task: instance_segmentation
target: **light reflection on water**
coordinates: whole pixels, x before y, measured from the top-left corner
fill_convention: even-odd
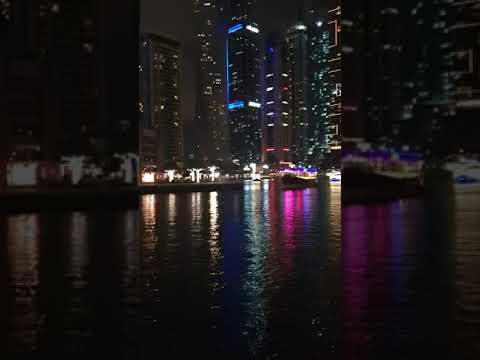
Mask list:
[[[344,207],[342,217],[343,299],[342,314],[343,359],[416,359],[426,352],[431,358],[454,359],[478,359],[480,355],[479,337],[480,329],[480,232],[480,195],[456,196],[444,193],[428,196],[423,200],[405,200],[388,204]]]
[[[142,196],[140,212],[130,211],[19,215],[0,218],[0,232],[4,238],[0,252],[4,274],[0,283],[2,292],[1,331],[10,339],[3,348],[14,354],[34,352],[46,355],[90,354],[106,353],[109,357],[146,358],[181,358],[193,347],[199,356],[259,359],[286,358],[335,358],[337,293],[340,245],[340,193],[316,190],[282,192],[272,183],[248,185],[243,192],[223,192],[153,195]]]
[[[285,356],[296,353],[323,353],[333,357],[335,337],[333,329],[325,338],[326,346],[318,346],[317,327],[321,326],[325,334],[332,328],[332,310],[336,305],[333,292],[328,291],[333,282],[326,281],[337,273],[339,239],[330,239],[330,233],[339,234],[340,218],[340,192],[332,194],[336,205],[330,205],[330,196],[317,190],[282,192],[268,184],[247,184],[244,192],[173,194],[156,196],[158,203],[168,202],[166,215],[160,206],[143,208],[142,217],[147,236],[143,236],[143,256],[153,261],[144,265],[143,271],[146,287],[143,310],[148,334],[163,334],[163,356],[182,356],[184,349],[194,346],[200,354],[215,356],[237,356],[241,358],[263,358]],[[150,242],[152,229],[149,225],[151,217],[156,219],[155,226],[158,242],[154,248]],[[290,334],[292,325],[300,328],[303,333],[293,342]],[[320,297],[317,284],[312,284],[309,291],[303,290],[310,281],[319,282],[324,289]],[[326,307],[330,310],[323,323],[319,324]],[[304,255],[310,251],[309,262],[303,263]],[[298,348],[299,343],[308,344],[303,350]],[[301,325],[297,320],[298,313],[302,313]],[[315,303],[323,303],[325,308],[315,307]],[[175,217],[171,206],[175,202]],[[145,347],[151,349],[147,340]],[[331,214],[330,206],[336,210]]]
[[[251,184],[242,192],[222,192],[142,196],[140,211],[15,215],[0,217],[0,327],[2,353],[32,353],[54,355],[88,355],[102,353],[111,358],[181,358],[194,348],[199,356],[207,355],[211,358],[268,359],[337,359],[341,353],[343,359],[417,358],[421,349],[427,350],[431,358],[454,359],[478,359],[480,352],[480,229],[479,224],[480,196],[473,194],[396,202],[388,205],[354,206],[341,209],[339,187],[333,187],[327,192],[310,189],[302,191],[279,191],[273,184]]]

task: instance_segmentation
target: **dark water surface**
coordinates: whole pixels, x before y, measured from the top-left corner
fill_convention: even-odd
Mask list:
[[[70,359],[103,354],[108,359],[179,359],[186,358],[229,359],[333,359],[339,356],[337,345],[341,328],[339,299],[342,290],[340,244],[340,188],[282,192],[264,183],[246,186],[243,192],[221,192],[143,196],[140,211],[52,213],[0,216],[0,358],[11,358],[67,355]]]
[[[342,212],[342,260],[343,264],[342,347],[346,359],[480,359],[480,194],[466,194],[454,196],[439,194],[421,200],[400,201],[385,205],[355,206],[345,207]]]
[[[435,196],[380,205],[340,207],[340,188],[283,192],[265,183],[245,186],[244,191],[143,196],[140,211],[52,213],[0,216],[0,359],[38,358],[42,355],[84,359],[88,356],[103,356],[110,359],[342,359],[480,359],[480,195]]]

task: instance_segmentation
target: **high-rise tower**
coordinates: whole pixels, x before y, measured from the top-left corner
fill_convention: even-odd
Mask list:
[[[289,80],[287,64],[287,56],[288,52],[284,37],[277,34],[272,34],[267,38],[265,52],[263,90],[263,129],[262,133],[263,161],[265,163],[274,165],[291,162],[291,133],[292,125],[290,109],[290,97]]]
[[[296,163],[304,164],[306,161],[306,157],[308,145],[308,71],[308,36],[307,27],[304,22],[300,21],[289,29],[286,37],[288,53],[288,76],[290,80],[289,89],[290,87],[291,105],[290,109],[293,123],[292,136],[292,160]]]
[[[183,159],[183,124],[181,118],[180,111],[180,43],[175,40],[154,34],[143,34],[141,39],[140,54],[141,61],[140,68],[140,116],[141,122],[140,161],[141,171],[149,171],[163,169],[173,166],[181,166]]]
[[[329,81],[332,87],[332,94],[328,112],[329,124],[330,150],[333,153],[339,153],[341,149],[342,141],[340,129],[341,128],[342,114],[342,61],[341,57],[342,47],[341,39],[342,21],[342,14],[340,0],[330,0],[329,5],[327,24],[329,29],[329,37],[330,41],[329,50]]]
[[[406,145],[426,149],[438,142],[441,127],[447,122],[451,113],[448,94],[451,90],[449,49],[451,44],[448,26],[448,0],[425,2],[417,0],[389,0],[382,3],[374,2],[348,2],[344,4],[342,23],[343,42],[342,47],[344,83],[343,105],[344,127],[344,144],[351,141],[356,142],[364,140],[377,145],[389,145],[397,148]]]
[[[226,65],[228,122],[230,135],[230,148],[232,155],[232,159],[235,163],[243,165],[253,162],[261,162],[261,83],[261,55],[259,46],[260,36],[260,30],[254,19],[253,15],[255,0],[230,0],[231,21],[227,31],[227,58]]]
[[[443,0],[443,4],[448,3],[446,10],[444,4],[441,10],[449,15],[449,33],[451,37],[450,41],[453,45],[450,50],[450,57],[452,61],[451,78],[452,89],[450,92],[452,101],[456,109],[456,115],[454,120],[449,122],[448,134],[451,150],[456,151],[460,148],[465,151],[480,152],[478,137],[480,126],[478,120],[480,113],[480,0],[468,1],[451,1]]]
[[[200,129],[204,130],[201,141],[204,149],[210,160],[220,160],[224,159],[226,152],[226,134],[225,91],[224,83],[222,74],[223,68],[223,63],[218,39],[219,17],[223,10],[219,0],[194,0],[194,10],[198,50],[198,77],[197,120]]]
[[[56,0],[0,0],[0,116],[3,120],[0,125],[0,161],[44,160],[57,163],[63,155],[90,155],[96,158],[107,158],[115,153],[136,153],[138,149],[138,72],[139,6],[138,1],[92,0],[78,1]]]
[[[309,66],[308,70],[309,78],[309,122],[307,130],[307,142],[306,163],[313,165],[323,165],[328,167],[328,155],[330,152],[330,141],[332,137],[329,126],[330,126],[328,115],[329,107],[331,99],[332,87],[330,86],[329,71],[329,47],[330,43],[329,34],[325,23],[318,20],[309,28],[309,60],[308,58]]]

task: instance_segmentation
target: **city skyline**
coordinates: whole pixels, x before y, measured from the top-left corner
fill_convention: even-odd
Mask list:
[[[454,360],[480,360],[480,111],[480,0],[0,0],[0,295],[0,358],[122,359],[297,360],[413,360],[420,358]]]
[[[315,9],[310,2],[299,2],[296,7],[296,19],[291,25],[285,24],[277,30],[278,44],[266,47],[273,32],[267,34],[258,20],[258,8],[262,1],[246,0],[213,1],[193,0],[193,9],[196,44],[195,49],[186,49],[187,44],[179,43],[181,58],[187,51],[193,51],[193,64],[197,72],[193,87],[196,91],[191,99],[184,90],[186,86],[192,91],[192,80],[185,73],[185,61],[178,61],[181,71],[179,95],[181,124],[189,123],[183,120],[192,116],[187,106],[194,104],[193,123],[195,138],[189,141],[187,136],[187,158],[191,160],[232,163],[242,167],[252,163],[260,164],[264,162],[274,166],[291,164],[320,166],[330,151],[331,141],[337,141],[331,134],[328,118],[331,106],[338,102],[333,98],[341,95],[337,84],[330,86],[331,76],[325,76],[330,59],[330,38],[338,40],[337,27],[334,27],[335,34],[324,36],[322,41],[315,40],[317,31],[321,26],[326,35],[331,28],[319,9]],[[326,105],[328,110],[314,116],[314,108]],[[325,93],[319,98],[315,92],[321,89],[332,92],[331,98]],[[317,139],[323,133],[323,151]],[[283,103],[277,104],[280,95]],[[311,87],[315,77],[316,87]],[[187,128],[182,128],[183,133],[188,133]],[[339,133],[339,122],[335,127]]]
[[[198,91],[197,48],[196,37],[197,31],[194,10],[194,0],[164,0],[160,3],[154,0],[141,0],[141,18],[140,22],[141,32],[155,33],[173,38],[181,43],[183,53],[182,66],[186,81],[182,85],[182,93],[185,100],[183,104],[183,116],[185,127],[186,154],[193,153],[196,142],[196,133],[195,122],[197,110],[196,97]],[[267,0],[257,0],[257,21],[262,29],[262,44],[266,39],[267,34],[274,32],[286,33],[287,27],[294,24],[298,19],[300,2]],[[315,8],[320,15],[326,16],[328,4],[309,0],[304,0],[305,8]],[[218,4],[223,7],[227,6],[229,0],[218,0]]]

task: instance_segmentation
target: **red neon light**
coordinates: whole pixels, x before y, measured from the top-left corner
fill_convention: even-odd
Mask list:
[[[269,152],[275,151],[275,149],[273,148],[267,148],[266,151]]]
[[[291,150],[288,148],[284,148],[283,151],[287,151],[287,152]]]

